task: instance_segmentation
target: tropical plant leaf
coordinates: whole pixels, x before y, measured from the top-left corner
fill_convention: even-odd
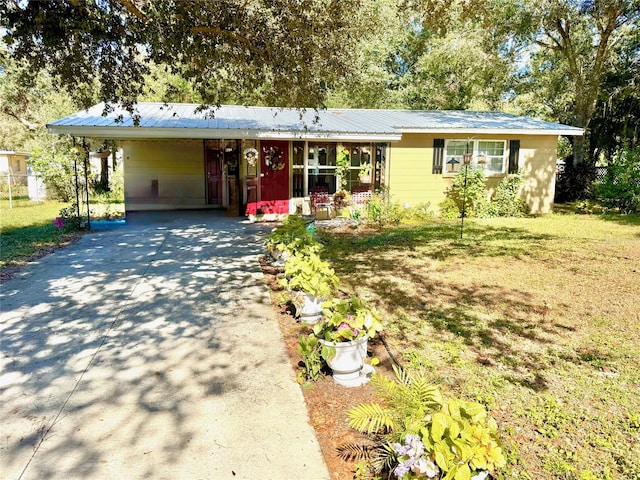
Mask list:
[[[349,425],[353,428],[361,432],[369,434],[395,430],[397,424],[393,414],[393,410],[385,408],[377,404],[373,403],[369,404],[363,403],[351,409],[348,413],[349,421]]]
[[[343,460],[348,461],[357,461],[364,460],[371,461],[372,457],[372,453],[376,448],[378,446],[372,445],[348,443],[338,446],[337,449],[338,457]]]

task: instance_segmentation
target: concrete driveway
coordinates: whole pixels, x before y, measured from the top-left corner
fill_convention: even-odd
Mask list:
[[[0,478],[9,479],[329,479],[299,388],[290,366],[257,261],[268,228],[208,212],[160,213],[132,215],[128,225],[85,235],[78,243],[39,260],[2,286],[0,324]]]

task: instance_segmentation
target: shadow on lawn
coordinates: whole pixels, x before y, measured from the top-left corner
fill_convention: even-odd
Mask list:
[[[478,363],[497,368],[508,381],[521,384],[536,391],[546,389],[545,369],[548,361],[543,352],[552,344],[554,337],[573,329],[549,320],[549,307],[531,294],[504,286],[490,285],[462,285],[454,281],[445,281],[432,278],[426,272],[403,266],[404,259],[412,257],[446,261],[449,257],[456,260],[479,257],[514,257],[535,256],[541,242],[555,237],[548,235],[535,235],[517,228],[498,228],[471,224],[465,231],[465,239],[459,240],[459,229],[450,224],[436,223],[412,228],[402,228],[360,236],[340,236],[338,242],[329,241],[327,252],[332,256],[339,273],[357,275],[360,282],[375,292],[381,307],[390,312],[396,312],[400,306],[405,313],[401,321],[404,328],[393,334],[403,347],[419,349],[424,348],[427,340],[421,332],[425,325],[432,327],[438,340],[448,342],[457,337],[476,355]],[[393,258],[385,255],[390,249],[400,253]]]
[[[640,214],[617,215],[611,214],[605,214],[600,217],[603,221],[616,223],[625,226],[640,226]],[[635,235],[640,237],[640,231]]]
[[[432,223],[411,227],[400,227],[379,232],[351,234],[340,234],[322,235],[323,241],[328,245],[327,254],[335,258],[346,253],[367,253],[373,256],[378,251],[392,248],[396,250],[406,250],[435,259],[442,260],[449,257],[508,256],[529,255],[543,241],[558,237],[546,234],[533,234],[527,230],[510,227],[494,227],[470,223],[465,226],[463,239],[460,238],[460,225],[449,222],[433,221]]]

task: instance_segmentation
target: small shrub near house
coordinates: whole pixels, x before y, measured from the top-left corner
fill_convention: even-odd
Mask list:
[[[466,188],[465,185],[465,174],[464,169],[454,177],[453,184],[446,191],[446,198],[440,205],[441,215],[446,218],[456,218],[461,216],[464,206],[464,212],[466,217],[482,217],[487,216],[489,204],[488,197],[488,192],[486,186],[486,179],[483,171],[479,169],[468,169],[466,176]]]
[[[520,195],[520,189],[524,181],[523,175],[520,171],[517,175],[510,176],[502,180],[498,185],[494,196],[489,203],[488,216],[496,217],[521,217],[527,215],[529,208],[525,201]]]
[[[408,212],[399,202],[395,202],[391,200],[390,195],[387,189],[382,188],[372,195],[371,199],[366,203],[365,218],[366,223],[375,225],[379,228],[386,226],[397,225],[401,222]]]
[[[465,217],[522,217],[528,213],[528,207],[525,201],[520,196],[520,189],[524,180],[521,171],[516,175],[511,175],[505,178],[499,183],[493,196],[489,199],[485,176],[482,170],[476,169],[471,169],[467,172],[466,185],[465,189],[465,174],[463,170],[454,177],[453,185],[447,190],[445,200],[439,204],[441,218],[459,218],[464,210]]]

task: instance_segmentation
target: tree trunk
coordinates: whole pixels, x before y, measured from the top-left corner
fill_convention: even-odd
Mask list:
[[[100,180],[101,188],[105,191],[109,191],[109,173],[108,156],[101,158],[101,175]]]

